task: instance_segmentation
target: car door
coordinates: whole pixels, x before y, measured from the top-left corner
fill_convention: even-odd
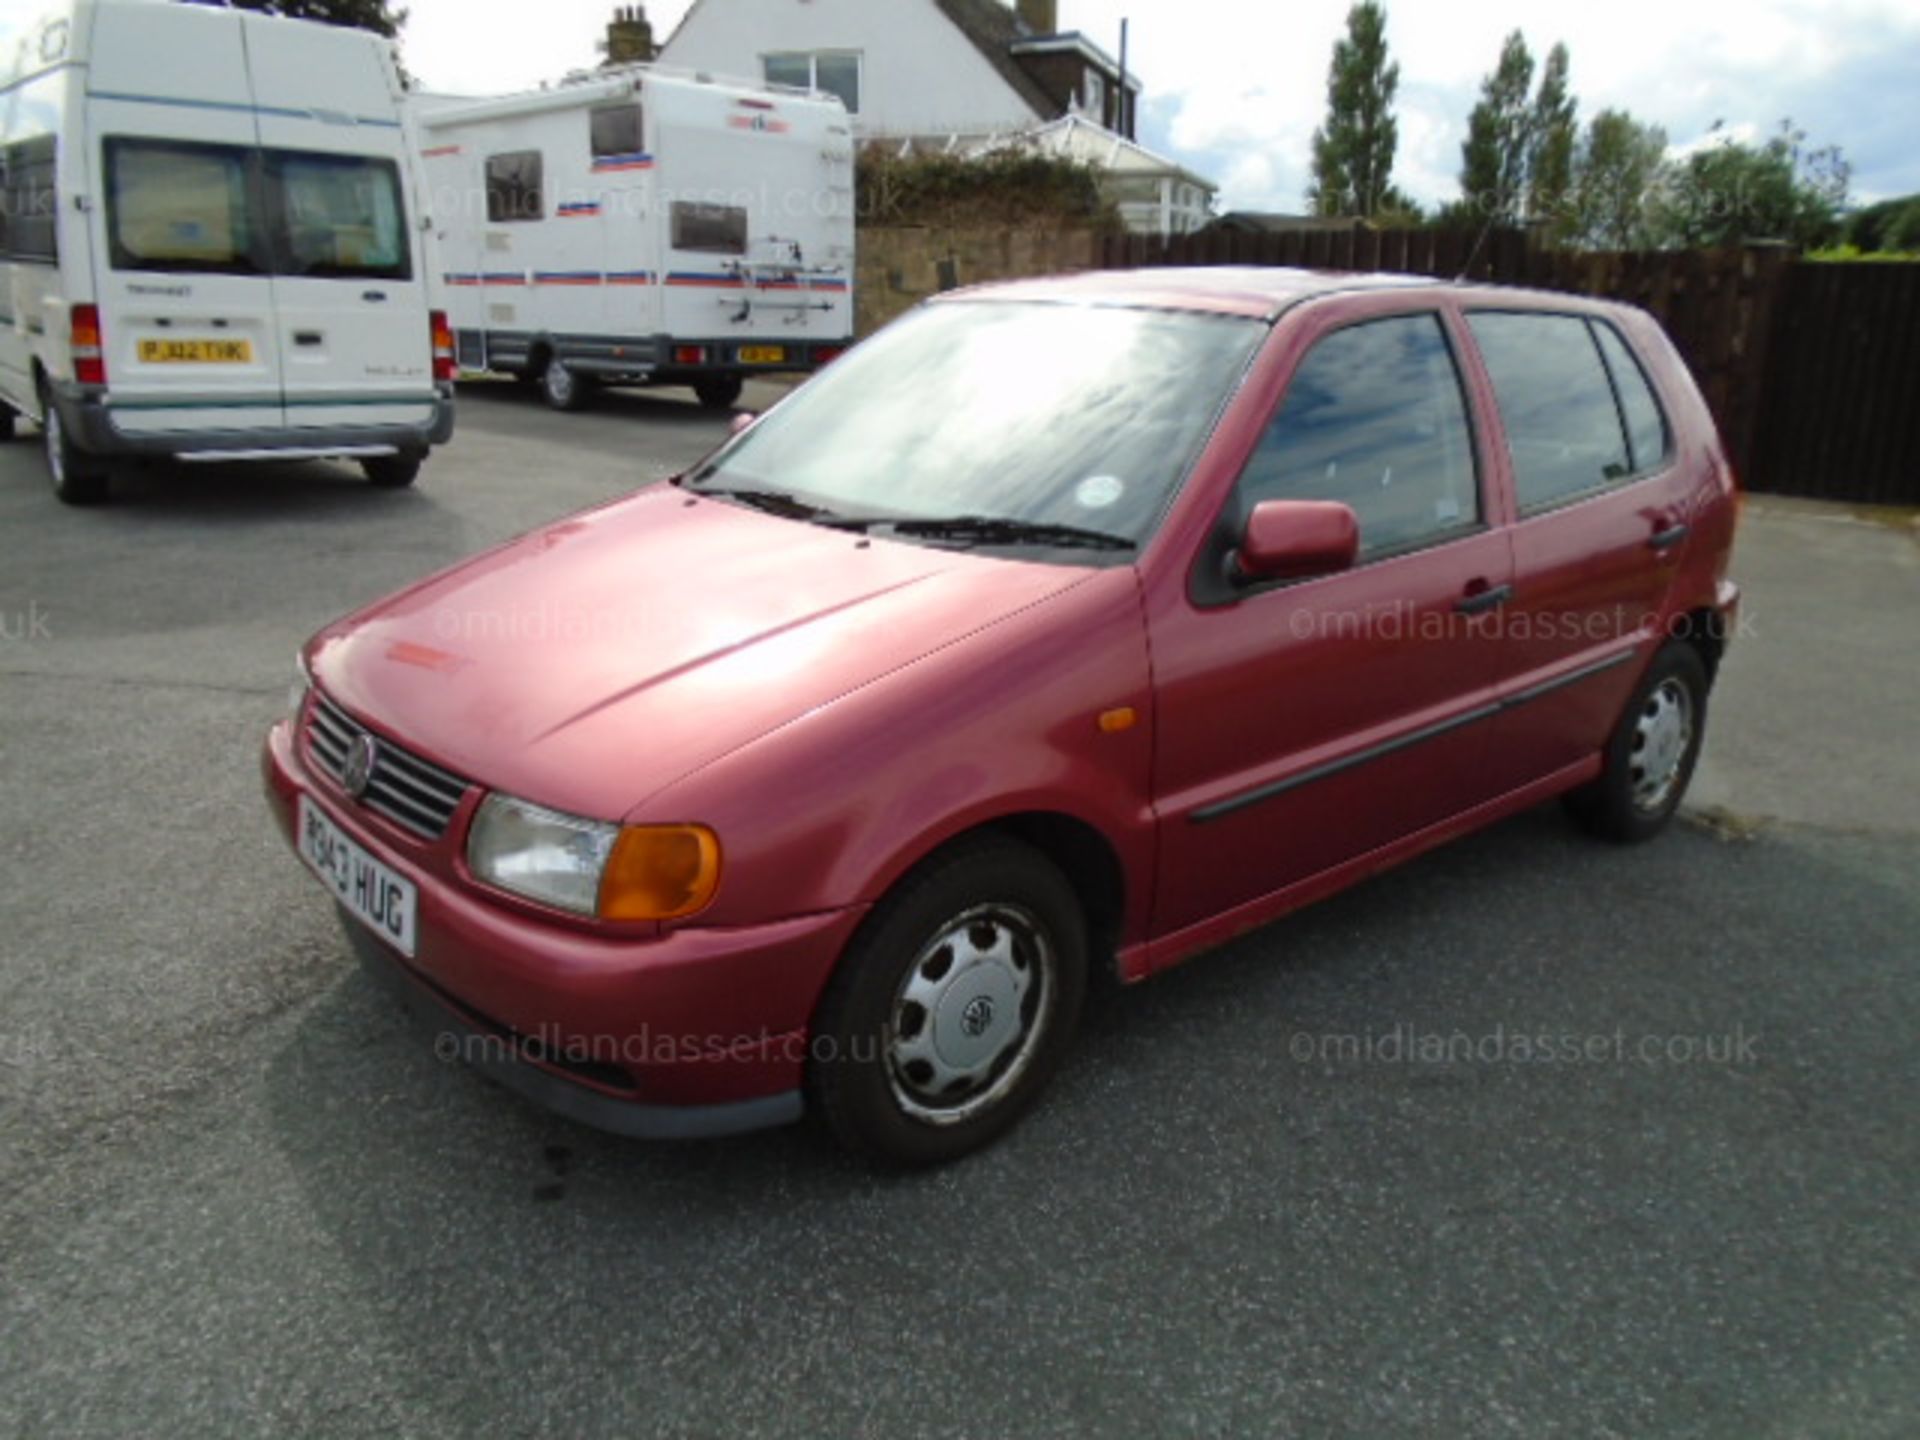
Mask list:
[[[1441,307],[1410,309],[1400,297],[1346,303],[1345,319],[1313,334],[1221,513],[1214,539],[1181,603],[1149,605],[1156,688],[1156,782],[1162,838],[1154,929],[1163,938],[1242,908],[1257,910],[1276,893],[1444,821],[1489,797],[1483,781],[1497,667],[1496,642],[1485,622],[1510,580],[1510,550],[1473,427],[1456,354],[1459,336]],[[1337,500],[1352,506],[1360,522],[1361,553],[1354,569],[1306,580],[1240,590],[1222,570],[1254,504],[1267,499]]]
[[[1500,783],[1510,789],[1583,762],[1601,749],[1643,667],[1687,539],[1688,481],[1674,453],[1670,427],[1644,369],[1617,328],[1604,317],[1547,311],[1469,310],[1466,324],[1491,385],[1515,504],[1513,597],[1500,618],[1502,710],[1491,755]]]

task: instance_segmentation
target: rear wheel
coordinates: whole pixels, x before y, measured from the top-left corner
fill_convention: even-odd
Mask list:
[[[50,393],[43,392],[43,438],[50,481],[55,496],[64,503],[77,506],[98,503],[106,498],[108,491],[108,473],[98,458],[81,451],[73,443]]]
[[[16,437],[16,416],[12,409],[0,401],[0,443],[10,441]]]
[[[572,370],[555,355],[546,360],[542,374],[541,387],[544,398],[553,409],[563,412],[577,411],[585,407],[591,396],[592,385],[589,379]]]
[[[744,385],[743,378],[737,375],[702,377],[695,381],[693,387],[702,406],[711,409],[730,409],[742,396]]]
[[[362,460],[361,465],[366,478],[372,485],[382,488],[404,488],[412,485],[419,475],[423,462],[420,456],[398,455],[386,457],[375,457]]]
[[[808,1083],[816,1108],[841,1145],[865,1157],[903,1166],[949,1162],[991,1142],[1013,1125],[1052,1078],[1076,1028],[1086,985],[1086,926],[1073,889],[1048,858],[1024,843],[996,836],[956,848],[913,873],[882,901],[846,953],[816,1013]]]
[[[1651,838],[1665,828],[1682,802],[1704,739],[1709,684],[1705,665],[1695,648],[1683,642],[1670,642],[1657,655],[1622,715],[1607,746],[1604,771],[1595,782],[1568,796],[1567,808],[1583,826],[1596,835],[1621,843],[1637,843]]]

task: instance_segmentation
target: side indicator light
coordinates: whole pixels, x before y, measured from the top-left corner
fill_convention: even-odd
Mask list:
[[[1138,722],[1138,712],[1132,707],[1121,707],[1103,712],[1098,718],[1098,724],[1101,731],[1108,734],[1117,734],[1133,728]]]

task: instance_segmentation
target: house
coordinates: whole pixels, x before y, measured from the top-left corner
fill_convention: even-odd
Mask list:
[[[1059,29],[1058,0],[1017,0],[1011,8],[999,0],[697,0],[659,54],[661,64],[834,93],[847,105],[858,140],[967,154],[1014,146],[1073,156],[1099,167],[1129,227],[1153,233],[1184,233],[1207,222],[1216,186],[1137,143],[1136,126],[1141,83],[1126,61],[1124,33],[1120,60],[1082,33]]]

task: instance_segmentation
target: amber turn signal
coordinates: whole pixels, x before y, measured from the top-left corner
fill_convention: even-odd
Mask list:
[[[713,832],[700,825],[627,827],[622,830],[605,865],[600,887],[599,914],[602,919],[621,921],[664,921],[690,916],[708,904],[718,887],[721,865],[720,845]]]

